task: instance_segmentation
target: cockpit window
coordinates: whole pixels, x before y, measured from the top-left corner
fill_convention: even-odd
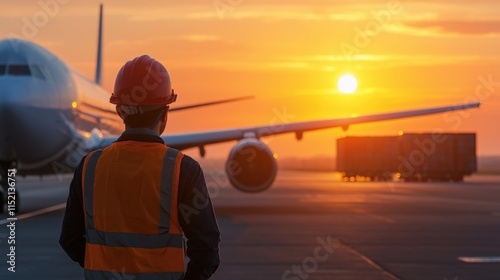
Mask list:
[[[28,65],[9,65],[9,72],[8,70],[9,75],[20,76],[29,76],[32,74]]]
[[[46,66],[40,65],[28,65],[15,64],[11,65],[0,65],[0,76],[6,74],[14,76],[32,76],[35,78],[43,80],[51,80],[51,76],[49,71]]]
[[[44,80],[46,80],[46,76],[45,73],[46,69],[44,69],[38,65],[31,65],[31,70],[34,77],[37,78]]]

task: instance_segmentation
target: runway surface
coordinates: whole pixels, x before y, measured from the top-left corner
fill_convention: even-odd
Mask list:
[[[221,253],[222,264],[212,279],[382,279],[404,279],[477,280],[500,279],[500,176],[475,176],[462,183],[384,183],[378,182],[350,183],[340,182],[338,175],[331,173],[280,171],[273,187],[262,194],[245,194],[231,188],[222,172],[208,170],[206,174],[222,234]],[[36,178],[18,179],[17,186],[20,191],[22,204],[16,227],[16,273],[7,271],[8,238],[6,215],[0,215],[0,279],[83,279],[81,268],[67,257],[58,244],[60,229],[70,176],[64,178],[50,177],[41,181]],[[470,263],[459,260],[465,256],[470,261],[490,261]],[[126,275],[117,275],[116,279],[134,279]],[[54,206],[43,213],[32,212]],[[485,259],[473,259],[476,257],[490,257]]]

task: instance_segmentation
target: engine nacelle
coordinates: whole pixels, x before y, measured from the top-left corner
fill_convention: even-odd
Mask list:
[[[240,191],[253,193],[263,191],[269,188],[273,183],[277,173],[277,164],[274,155],[271,151],[265,144],[254,138],[240,140],[230,153],[226,165],[226,173],[232,185]]]

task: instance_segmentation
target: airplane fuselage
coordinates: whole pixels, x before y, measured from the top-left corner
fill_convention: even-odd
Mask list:
[[[21,174],[47,174],[65,171],[70,172],[79,162],[92,138],[123,132],[123,124],[114,111],[114,106],[108,103],[109,95],[104,89],[69,67],[54,55],[36,44],[18,39],[7,39],[0,41],[0,120],[0,163],[16,162],[18,170]]]

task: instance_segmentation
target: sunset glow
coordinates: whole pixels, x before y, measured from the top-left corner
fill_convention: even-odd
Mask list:
[[[282,1],[278,4],[271,1],[216,1],[227,4],[215,8],[212,1],[176,1],[154,0],[148,2],[108,0],[104,2],[104,23],[103,86],[111,93],[117,72],[126,61],[143,54],[148,54],[164,63],[169,71],[178,100],[172,107],[241,96],[256,96],[252,100],[171,113],[166,133],[175,133],[274,124],[278,127],[283,123],[422,108],[482,101],[481,108],[462,114],[458,113],[351,126],[346,133],[342,129],[305,133],[303,141],[296,141],[292,135],[274,136],[266,140],[272,150],[282,158],[302,150],[309,155],[335,155],[334,139],[346,135],[397,135],[399,131],[426,132],[435,130],[478,133],[478,154],[499,154],[495,120],[500,119],[500,52],[500,26],[496,10],[500,10],[500,1],[483,1],[470,5],[470,1],[331,1]],[[0,37],[20,37],[43,46],[90,79],[94,78],[99,5],[101,0],[67,1],[52,10],[40,6],[43,0],[14,1],[0,0],[4,11],[0,26]],[[225,158],[234,143],[206,147],[208,155]],[[356,87],[352,78],[338,79],[348,70],[360,84]],[[356,94],[331,94],[350,91]]]

